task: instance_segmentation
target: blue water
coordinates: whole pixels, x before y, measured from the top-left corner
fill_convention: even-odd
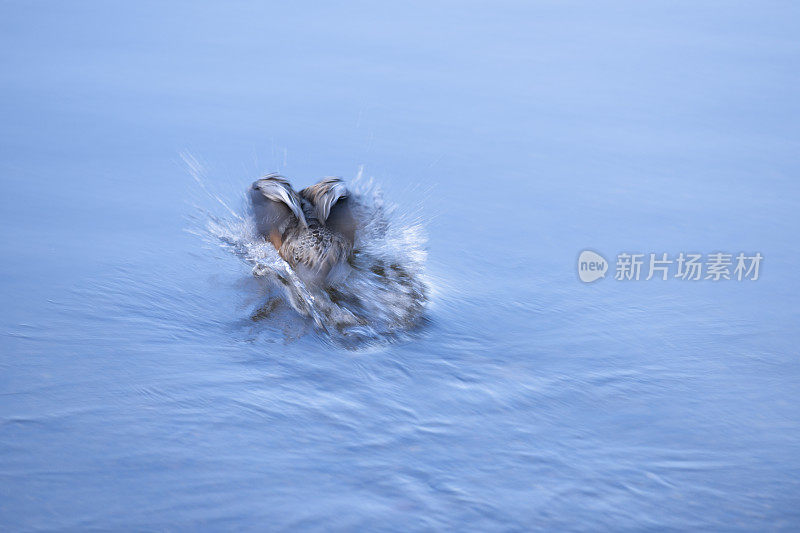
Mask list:
[[[797,267],[800,226],[800,76],[799,7],[786,2],[539,2],[304,5],[5,1],[0,6],[0,295],[0,529],[17,530],[797,530],[800,525],[800,284]],[[247,263],[197,234],[220,204],[199,187],[180,154],[202,162],[208,188],[239,213],[242,190],[263,172],[280,171],[300,188],[326,175],[372,178],[401,216],[418,221],[425,229],[427,304],[419,320],[399,333],[342,343],[284,304],[274,314],[259,318],[266,291]],[[613,261],[618,252],[760,252],[764,257],[759,281],[615,281],[579,282],[575,258],[587,247]]]

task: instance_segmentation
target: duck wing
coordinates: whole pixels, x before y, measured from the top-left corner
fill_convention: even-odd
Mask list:
[[[254,182],[249,191],[250,197],[254,212],[257,231],[263,236],[270,239],[276,247],[280,247],[282,236],[290,225],[299,223],[303,226],[308,226],[301,207],[301,200],[286,179],[276,174],[271,174]]]
[[[352,245],[354,241],[356,221],[351,208],[348,190],[340,178],[334,177],[327,177],[319,182],[300,191],[300,196],[314,206],[314,212],[319,222],[331,230],[340,234]]]

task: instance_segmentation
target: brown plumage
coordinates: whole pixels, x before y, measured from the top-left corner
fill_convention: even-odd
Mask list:
[[[317,284],[326,283],[334,267],[345,264],[353,249],[356,224],[351,208],[347,189],[339,178],[327,178],[297,193],[283,177],[274,174],[255,181],[249,191],[255,217],[257,231],[273,244],[282,258],[287,261],[304,280]]]

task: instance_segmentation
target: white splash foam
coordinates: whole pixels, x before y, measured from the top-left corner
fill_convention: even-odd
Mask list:
[[[405,331],[418,322],[425,308],[427,288],[424,276],[426,235],[422,224],[418,219],[404,215],[396,205],[386,202],[379,188],[372,179],[364,180],[361,174],[348,184],[355,216],[359,222],[354,253],[346,278],[323,290],[305,284],[279,255],[271,244],[257,235],[250,207],[243,191],[240,195],[240,209],[234,209],[219,195],[209,191],[202,165],[193,156],[183,155],[184,160],[205,196],[223,208],[222,216],[213,214],[211,209],[197,206],[201,214],[199,231],[194,232],[234,254],[252,267],[252,273],[270,286],[272,294],[277,294],[301,315],[309,317],[320,330],[332,335],[358,339],[375,339]]]

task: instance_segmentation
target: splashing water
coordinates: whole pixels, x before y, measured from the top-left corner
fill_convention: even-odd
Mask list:
[[[219,195],[211,192],[206,185],[204,168],[192,156],[183,155],[192,175],[206,196],[223,209],[223,215],[215,215],[210,208],[196,206],[201,213],[199,229],[192,232],[229,251],[252,267],[252,274],[266,283],[268,299],[252,316],[253,320],[268,319],[281,302],[286,302],[302,316],[310,318],[317,328],[329,335],[356,340],[375,340],[406,331],[420,321],[426,304],[427,285],[424,276],[426,238],[423,225],[417,218],[404,216],[396,205],[386,202],[380,189],[372,179],[363,179],[361,169],[356,179],[348,183],[352,208],[358,224],[353,255],[348,262],[350,267],[345,278],[323,289],[305,284],[279,255],[273,246],[257,233],[251,207],[243,191],[239,196],[240,209],[234,209]]]

